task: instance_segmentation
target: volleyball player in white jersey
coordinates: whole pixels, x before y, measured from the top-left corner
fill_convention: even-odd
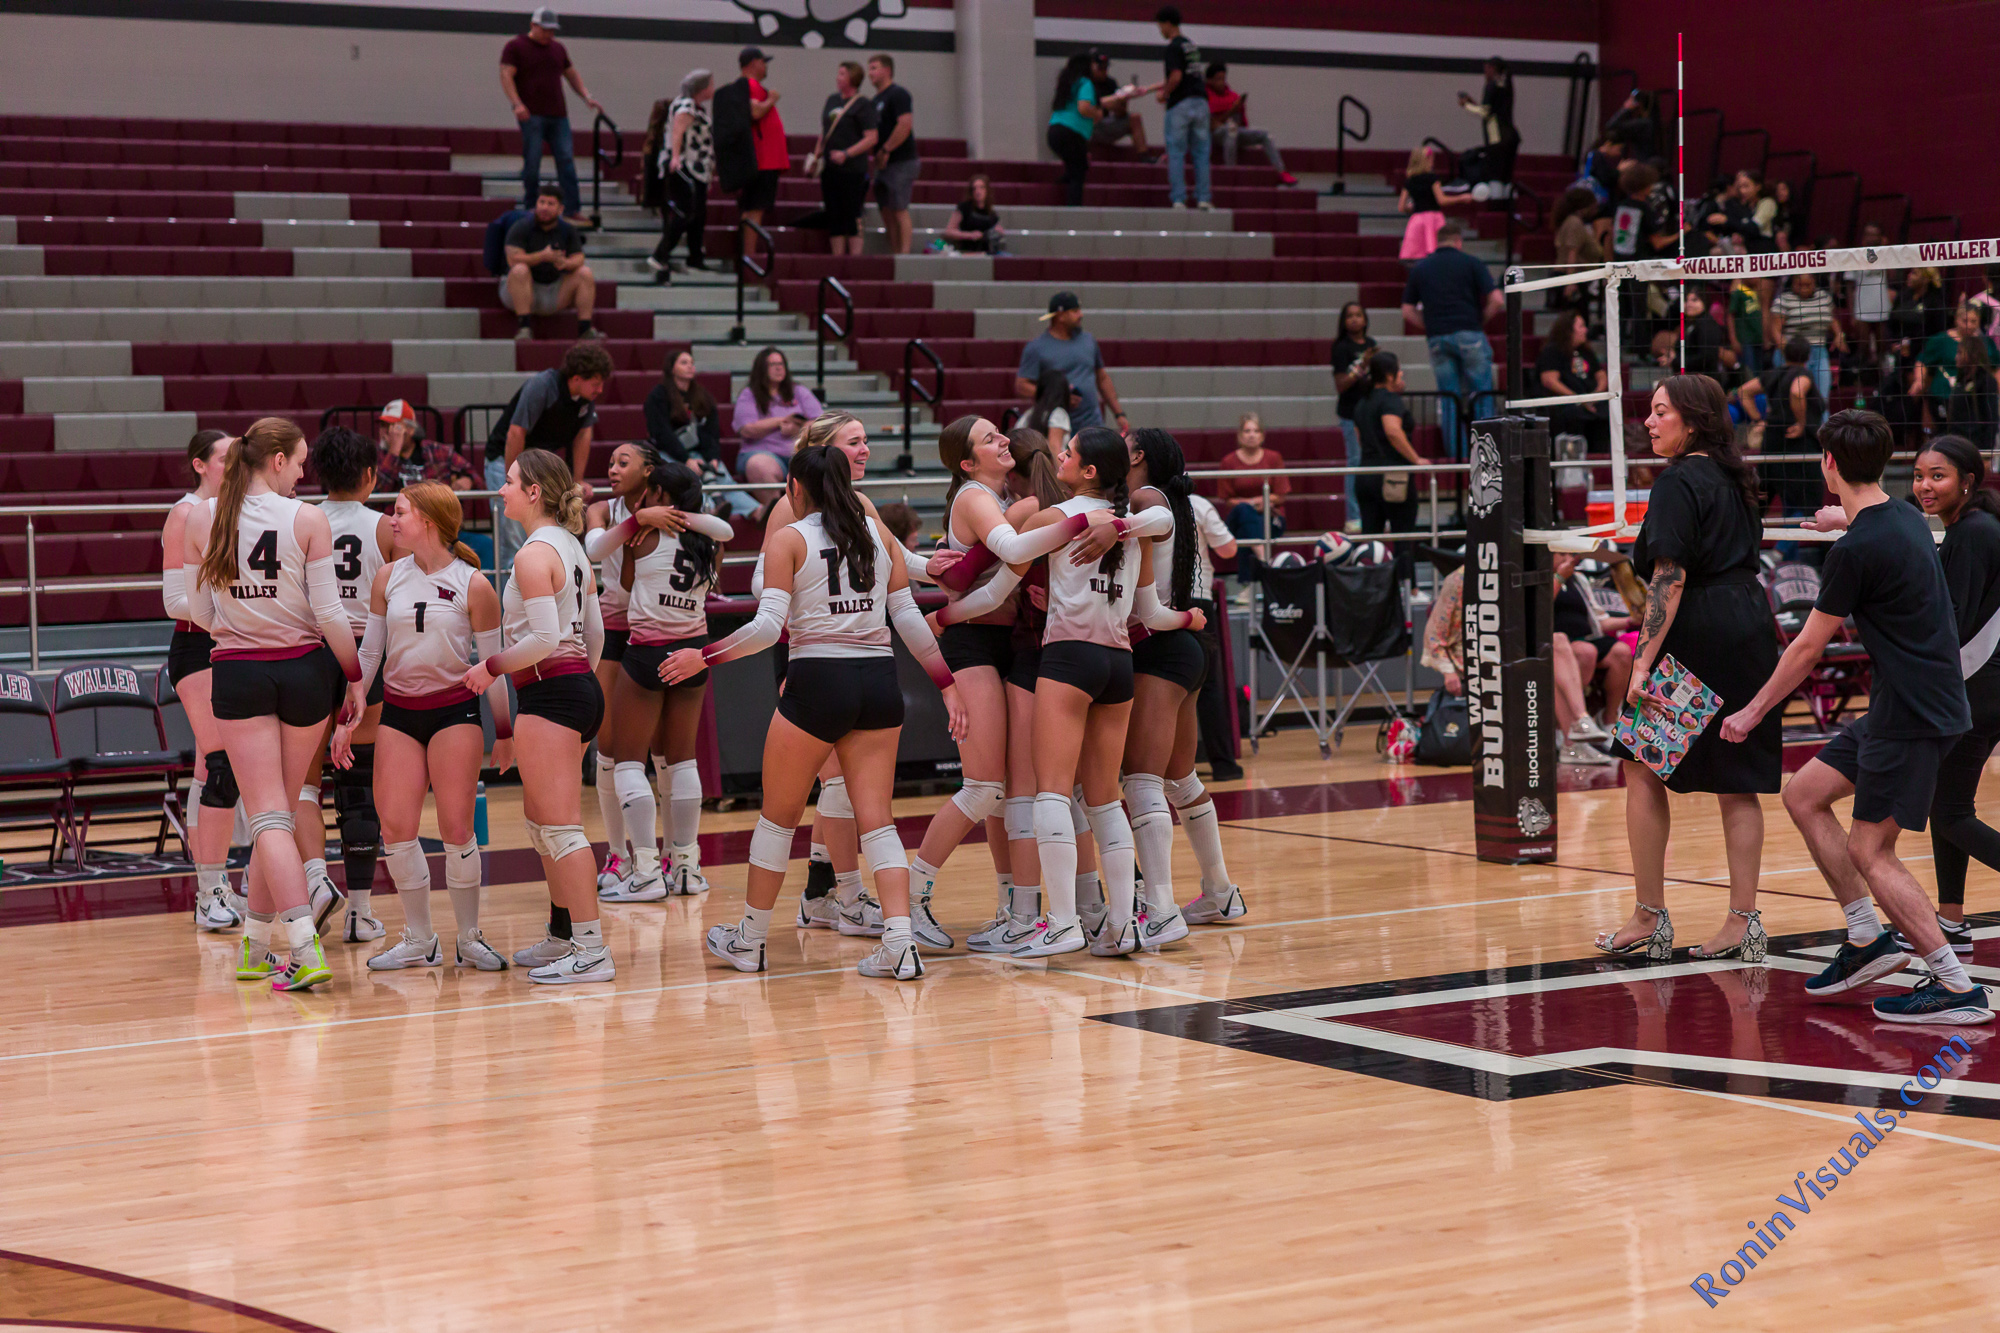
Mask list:
[[[1070,436],[1059,462],[1059,476],[1075,497],[1029,521],[1021,536],[1031,539],[1040,529],[1109,522],[1119,539],[1097,563],[1079,564],[1063,554],[1050,558],[1047,621],[1036,693],[1034,740],[1037,792],[1034,815],[1047,907],[1035,930],[1011,956],[1034,959],[1089,948],[1097,956],[1127,955],[1139,947],[1134,898],[1134,843],[1120,795],[1119,771],[1133,699],[1132,656],[1126,621],[1135,614],[1153,632],[1185,628],[1195,617],[1160,606],[1154,586],[1150,542],[1135,534],[1158,526],[1158,517],[1125,518],[1130,452],[1114,430],[1093,426]],[[1070,794],[1076,784],[1082,786],[1087,820],[1098,847],[1107,914],[1094,939],[1086,939],[1074,892],[1075,838]]]
[[[795,827],[815,778],[830,754],[838,753],[861,834],[859,845],[873,872],[884,915],[881,944],[857,966],[863,976],[914,979],[924,972],[911,932],[908,867],[890,807],[904,706],[890,640],[891,624],[942,691],[952,738],[965,737],[966,717],[934,637],[909,591],[907,569],[891,553],[899,544],[850,487],[848,460],[834,447],[799,448],[790,462],[786,500],[796,519],[770,545],[757,616],[733,635],[704,649],[677,650],[659,668],[668,684],[691,679],[709,666],[758,652],[789,632],[790,654],[785,688],[767,732],[763,769],[763,811],[751,840],[745,914],[740,923],[710,929],[707,949],[742,972],[763,971],[769,922],[788,866]]]
[[[595,674],[608,703],[629,635],[627,608],[629,593],[622,579],[624,544],[607,542],[603,535],[628,517],[648,482],[650,469],[643,462],[648,445],[622,444],[614,448],[608,467],[610,497],[592,502],[586,509],[585,551],[598,561],[599,609],[605,628],[605,646]],[[597,881],[600,890],[611,890],[630,883],[631,859],[614,778],[615,764],[599,737],[595,763],[595,792],[607,838],[607,853]]]
[[[187,520],[182,561],[198,571],[189,586],[189,617],[213,634],[212,705],[218,732],[249,818],[253,850],[246,931],[235,975],[242,980],[270,979],[275,990],[301,990],[331,978],[320,946],[302,860],[294,839],[295,795],[318,755],[320,739],[340,693],[340,677],[360,679],[355,641],[336,588],[331,530],[323,513],[292,498],[307,462],[304,436],[289,420],[264,417],[229,448],[219,495]],[[282,967],[271,953],[274,932],[280,933],[290,958]]]
[[[502,598],[502,620],[508,647],[469,668],[462,680],[474,694],[484,694],[501,674],[511,675],[519,706],[512,726],[513,754],[521,773],[526,830],[542,861],[554,908],[548,938],[515,954],[514,962],[530,967],[529,980],[546,985],[610,981],[616,970],[602,936],[596,890],[597,863],[581,822],[581,773],[586,744],[596,735],[603,713],[603,696],[593,673],[604,645],[601,615],[590,563],[578,539],[584,528],[584,492],[560,457],[541,449],[526,449],[510,464],[501,494],[505,515],[526,530]],[[496,736],[502,736],[496,707]]]
[[[508,962],[486,942],[480,929],[481,857],[472,826],[484,744],[478,700],[462,682],[469,665],[502,650],[500,597],[479,571],[479,556],[457,538],[463,509],[449,486],[425,479],[405,487],[389,516],[398,548],[409,553],[378,570],[370,589],[370,614],[359,652],[364,678],[379,679],[384,693],[373,776],[374,808],[379,810],[388,868],[406,920],[399,941],[367,961],[377,971],[442,965],[441,943],[432,923],[430,874],[418,829],[427,788],[433,796],[456,932],[455,966],[504,971]],[[336,730],[332,756],[338,770],[351,761],[351,725]],[[497,732],[509,731],[506,690],[492,693]],[[350,688],[347,711],[359,720],[367,692],[359,682]],[[508,741],[496,742],[495,769],[509,767]]]
[[[184,565],[185,529],[191,511],[219,494],[230,437],[218,430],[198,431],[188,444],[188,460],[197,488],[178,499],[166,517],[162,535],[162,593],[165,612],[175,623],[167,657],[168,676],[181,702],[196,740],[195,768],[186,796],[185,824],[197,879],[194,919],[198,928],[217,932],[241,926],[244,900],[233,892],[227,873],[227,860],[237,792],[210,710],[212,635],[191,620],[188,605],[189,569]],[[215,810],[204,822],[204,804]]]
[[[311,466],[328,497],[320,506],[332,533],[335,578],[357,643],[367,628],[371,589],[377,572],[394,554],[388,515],[363,503],[375,488],[377,450],[373,440],[341,426],[322,431],[312,444]],[[347,906],[343,937],[348,944],[382,938],[385,927],[372,915],[370,898],[382,840],[372,789],[376,733],[383,699],[381,679],[371,676],[365,694],[367,709],[358,721],[351,739],[352,766],[333,769],[334,804],[341,835]],[[325,866],[325,824],[320,802],[323,765],[313,769],[299,793],[299,833],[317,916],[323,920],[340,901]]]
[[[708,890],[700,865],[698,840],[702,790],[695,749],[708,679],[705,672],[669,688],[660,680],[659,664],[675,650],[707,644],[706,599],[720,576],[719,545],[734,535],[728,521],[700,511],[702,495],[700,477],[684,465],[663,460],[647,446],[640,446],[649,483],[636,513],[598,537],[598,546],[623,548],[622,575],[630,580],[627,610],[630,635],[621,670],[607,700],[599,753],[609,749],[625,832],[634,855],[631,881],[598,892],[605,901],[658,901],[671,894],[689,896]],[[648,752],[655,754],[660,792],[669,805],[670,861],[663,874],[656,829],[659,802],[645,771]]]

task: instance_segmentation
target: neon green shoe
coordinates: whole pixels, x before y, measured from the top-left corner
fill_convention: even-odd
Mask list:
[[[271,983],[273,990],[283,992],[308,990],[313,986],[330,980],[332,974],[319,941],[315,936],[305,947],[293,950],[289,962],[281,972],[274,976]]]
[[[263,980],[272,976],[280,969],[279,960],[267,948],[257,945],[246,935],[241,942],[235,973],[236,979],[247,981]]]

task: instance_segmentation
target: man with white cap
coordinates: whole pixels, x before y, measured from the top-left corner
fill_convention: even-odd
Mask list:
[[[544,144],[552,151],[563,196],[564,216],[574,225],[586,225],[581,215],[580,191],[574,161],[573,138],[562,85],[566,80],[592,110],[602,114],[603,106],[589,94],[562,44],[553,37],[562,28],[556,11],[542,6],[531,13],[527,35],[513,37],[502,50],[499,79],[522,133],[523,161],[523,208],[533,208],[539,185],[540,165]]]

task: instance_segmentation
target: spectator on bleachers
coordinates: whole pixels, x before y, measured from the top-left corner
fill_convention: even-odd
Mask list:
[[[1605,694],[1606,712],[1614,717],[1622,710],[1629,687],[1632,662],[1630,646],[1619,636],[1638,628],[1638,621],[1630,615],[1606,615],[1596,606],[1590,581],[1577,569],[1582,556],[1574,552],[1558,552],[1553,557],[1553,628],[1568,638],[1579,681],[1579,693],[1586,693],[1592,684],[1601,681]],[[1577,722],[1571,724],[1567,738],[1574,742],[1609,741],[1610,735],[1584,707]]]
[[[1940,427],[1965,435],[1983,450],[1992,448],[1995,386],[1994,367],[2000,364],[2000,349],[1982,330],[1983,307],[1966,300],[1957,307],[1952,328],[1927,340],[1918,357],[1913,392],[1921,396],[1927,429]]]
[[[668,108],[668,119],[658,152],[658,169],[664,182],[665,200],[662,207],[662,238],[647,262],[660,284],[670,283],[669,261],[673,247],[685,236],[689,271],[704,271],[708,192],[715,166],[711,103],[715,95],[713,76],[707,69],[695,69],[683,78],[678,95]]]
[[[1927,341],[1951,326],[1950,309],[1943,288],[1943,280],[1938,268],[1914,267],[1906,271],[1904,284],[1892,306],[1890,317],[1890,336],[1906,346],[1905,350],[1912,359]]]
[[[1751,422],[1748,449],[1769,453],[1816,453],[1818,430],[1826,415],[1827,403],[1809,369],[1810,346],[1803,338],[1792,338],[1784,344],[1784,366],[1775,372],[1747,379],[1737,389],[1738,414]],[[1786,518],[1816,514],[1824,493],[1824,482],[1817,462],[1765,463],[1759,474],[1768,491],[1776,495]]]
[[[1743,372],[1753,375],[1771,363],[1764,350],[1763,297],[1758,280],[1739,277],[1731,286],[1727,302],[1727,327],[1729,347]]]
[[[990,177],[983,173],[976,173],[968,179],[967,193],[942,231],[943,237],[961,253],[997,255],[1005,253],[1004,237],[1006,233],[993,202]]]
[[[1773,239],[1773,248],[1778,251],[1788,251],[1792,248],[1791,241],[1793,222],[1791,207],[1791,186],[1783,180],[1774,183],[1771,190],[1771,199],[1775,206],[1771,221],[1771,231]]]
[[[1405,324],[1424,334],[1438,390],[1446,395],[1438,409],[1448,457],[1462,457],[1462,446],[1456,435],[1456,406],[1451,395],[1489,393],[1494,389],[1492,348],[1484,331],[1485,324],[1501,312],[1505,301],[1485,263],[1463,251],[1463,228],[1453,219],[1439,227],[1436,251],[1413,267],[1403,293],[1402,308]]]
[[[1404,399],[1405,375],[1395,354],[1377,351],[1368,361],[1368,391],[1356,411],[1363,466],[1423,465],[1410,437],[1412,424]],[[1356,493],[1364,533],[1415,531],[1418,506],[1415,488],[1409,473],[1375,473],[1356,478]],[[1414,551],[1410,542],[1394,543],[1397,577],[1405,582],[1413,575]]]
[[[486,489],[497,492],[506,482],[507,468],[525,448],[544,449],[566,459],[588,502],[593,487],[583,479],[597,421],[596,403],[615,370],[610,355],[597,342],[580,342],[567,349],[560,364],[529,376],[495,421],[486,443],[485,470]],[[512,556],[525,535],[520,525],[505,517],[494,504],[496,569],[511,569]]]
[[[1717,239],[1730,238],[1737,253],[1766,253],[1775,249],[1773,226],[1778,210],[1777,200],[1764,194],[1762,172],[1745,167],[1734,177],[1728,194],[1720,201],[1719,208],[1705,217],[1705,228]]]
[[[879,506],[878,513],[883,523],[907,550],[915,551],[919,549],[918,541],[922,530],[922,519],[909,504],[901,502],[893,502]]]
[[[1427,258],[1437,247],[1437,234],[1446,219],[1444,208],[1472,203],[1471,195],[1463,192],[1447,195],[1442,188],[1443,178],[1436,173],[1432,149],[1420,144],[1407,159],[1405,178],[1398,195],[1398,209],[1408,215],[1399,256],[1407,264]]]
[[[1337,417],[1346,444],[1345,465],[1359,465],[1360,445],[1354,414],[1366,390],[1366,360],[1378,347],[1378,343],[1368,332],[1368,316],[1363,302],[1352,301],[1343,306],[1340,317],[1340,331],[1331,348],[1331,367],[1337,395]],[[1354,487],[1355,477],[1344,477],[1346,527],[1351,531],[1359,531]]]
[[[1460,564],[1449,572],[1438,584],[1429,610],[1421,647],[1420,665],[1437,672],[1442,676],[1444,689],[1453,696],[1464,693],[1464,643],[1463,598],[1464,565]]]
[[[1038,377],[1034,402],[1020,424],[1043,434],[1052,453],[1060,454],[1067,436],[1072,433],[1072,423],[1068,408],[1075,395],[1065,372],[1059,367],[1043,366]]]
[[[791,164],[784,128],[776,107],[782,95],[764,86],[770,57],[756,46],[747,46],[739,52],[739,79],[716,93],[712,113],[718,184],[736,193],[741,219],[760,225],[766,212],[775,206],[779,180]]]
[[[1184,170],[1187,157],[1193,156],[1195,206],[1202,210],[1212,210],[1210,112],[1201,70],[1202,56],[1198,47],[1181,33],[1181,13],[1172,5],[1162,7],[1155,16],[1159,31],[1168,44],[1164,59],[1165,76],[1156,95],[1166,108],[1164,137],[1171,208],[1187,208],[1187,190]]]
[[[1600,217],[1599,201],[1595,192],[1587,186],[1571,186],[1558,201],[1552,213],[1552,219],[1556,264],[1570,266],[1594,266],[1603,264],[1605,256],[1603,241],[1609,226],[1608,220]],[[1590,292],[1583,284],[1561,288],[1564,304],[1579,305],[1590,298]]]
[[[1726,384],[1736,369],[1736,358],[1729,348],[1727,331],[1715,317],[1716,311],[1702,291],[1690,288],[1686,298],[1685,369],[1688,373],[1706,374]]]
[[[880,139],[875,105],[863,87],[865,72],[860,62],[845,61],[836,67],[836,87],[823,108],[819,149],[821,156],[820,182],[831,254],[862,254],[860,219],[867,200],[869,160]]]
[[[1082,203],[1089,166],[1089,147],[1095,124],[1104,115],[1097,102],[1096,88],[1090,74],[1091,52],[1079,52],[1071,57],[1058,75],[1046,137],[1049,148],[1064,162],[1064,171],[1058,182],[1064,187],[1064,204],[1074,208]]]
[[[1651,93],[1635,89],[1626,99],[1605,127],[1602,136],[1605,142],[1617,144],[1627,155],[1635,158],[1653,155],[1658,149],[1658,132],[1653,112],[1653,101]]]
[[[1091,143],[1109,147],[1129,137],[1134,152],[1156,161],[1165,154],[1162,148],[1149,148],[1143,122],[1131,107],[1132,101],[1147,90],[1136,83],[1122,85],[1109,74],[1109,55],[1093,47],[1088,53],[1090,74],[1096,93],[1096,101],[1102,112],[1089,137]]]
[[[1653,166],[1641,162],[1627,162],[1619,171],[1619,198],[1613,210],[1610,232],[1610,253],[1614,260],[1648,259],[1676,252],[1678,243],[1673,195]]]
[[[1239,145],[1255,145],[1259,147],[1284,185],[1297,185],[1297,178],[1284,167],[1282,156],[1269,131],[1250,126],[1247,119],[1247,95],[1238,93],[1229,86],[1226,63],[1211,62],[1204,71],[1213,140],[1222,147],[1224,164],[1236,166]]]
[[[1063,373],[1075,395],[1068,409],[1074,431],[1104,424],[1102,408],[1108,406],[1117,429],[1124,432],[1128,425],[1095,337],[1081,327],[1084,312],[1075,293],[1061,290],[1050,298],[1047,313],[1041,318],[1049,327],[1024,347],[1015,382],[1016,396],[1034,400],[1044,369],[1054,368]]]
[[[682,350],[669,361],[661,380],[649,393],[643,407],[651,443],[662,456],[695,470],[702,483],[704,496],[711,511],[724,516],[755,511],[756,503],[747,493],[735,488],[735,481],[722,459],[718,406],[699,380],[692,351]]]
[[[1281,475],[1247,477],[1237,481],[1225,476],[1216,480],[1215,506],[1230,531],[1240,540],[1259,540],[1265,536],[1262,502],[1264,487],[1268,481],[1272,501],[1270,537],[1281,537],[1287,528],[1282,503],[1291,490],[1290,479]],[[1241,416],[1234,450],[1219,461],[1218,468],[1229,471],[1281,469],[1286,466],[1283,456],[1265,446],[1265,433],[1259,415],[1253,412]]]
[[[1862,383],[1864,388],[1873,387],[1879,374],[1879,359],[1893,302],[1887,269],[1853,270],[1843,275],[1847,285],[1850,314],[1855,323],[1859,353],[1862,361]],[[1883,235],[1877,223],[1866,223],[1861,230],[1860,246],[1875,250],[1883,245]]]
[[[565,79],[592,110],[602,114],[603,106],[589,94],[562,44],[552,36],[561,29],[555,11],[544,7],[533,10],[527,35],[513,37],[502,50],[499,79],[522,133],[523,163],[523,208],[534,206],[540,186],[540,163],[545,145],[554,156],[564,214],[574,223],[582,226],[580,191],[574,161],[573,138],[562,86]]]
[[[1981,267],[1981,290],[1966,298],[1981,310],[1983,331],[1990,337],[2000,337],[2000,289],[2000,265],[1988,264]]]
[[[457,491],[472,490],[476,484],[475,471],[465,453],[448,442],[427,440],[422,436],[416,411],[406,400],[396,399],[387,404],[379,415],[377,474],[379,490],[395,492],[420,480],[437,480]]]
[[[543,186],[535,202],[534,215],[520,219],[508,232],[505,249],[508,272],[499,284],[501,299],[517,317],[516,340],[533,338],[533,317],[575,308],[579,323],[579,337],[587,340],[600,338],[592,323],[596,290],[594,274],[585,261],[581,237],[575,226],[561,215],[561,195],[556,186]]]
[[[1788,290],[1777,296],[1766,316],[1766,342],[1773,346],[1783,346],[1795,338],[1802,338],[1811,349],[1809,367],[1823,400],[1831,395],[1831,366],[1828,349],[1845,352],[1845,337],[1835,318],[1832,294],[1820,288],[1815,277],[1808,272],[1791,276]]]
[[[1536,362],[1539,396],[1568,397],[1605,392],[1608,373],[1601,357],[1589,343],[1587,321],[1582,312],[1559,316],[1542,346]],[[1609,426],[1607,404],[1600,402],[1571,405],[1556,405],[1548,409],[1551,434],[1575,434],[1585,439],[1587,450],[1594,455],[1609,454]]]
[[[1514,88],[1506,63],[1501,57],[1491,56],[1484,63],[1485,84],[1477,102],[1463,92],[1457,97],[1461,108],[1478,117],[1482,128],[1482,149],[1469,151],[1461,160],[1461,176],[1471,182],[1511,183],[1521,136],[1513,121]],[[1464,160],[1476,156],[1476,165]]]
[[[908,91],[894,82],[894,60],[889,54],[877,52],[868,59],[867,74],[875,90],[873,103],[881,137],[874,154],[874,196],[884,223],[890,254],[908,254],[912,248],[913,228],[910,208],[921,165],[914,128],[913,103]]]
[[[733,404],[733,429],[741,442],[737,463],[738,475],[747,482],[759,503],[767,504],[781,493],[789,462],[803,428],[825,410],[810,390],[790,375],[787,358],[779,348],[772,346],[760,351],[752,365],[747,383]]]

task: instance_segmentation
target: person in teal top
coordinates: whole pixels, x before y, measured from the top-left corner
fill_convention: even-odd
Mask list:
[[[1997,422],[1995,367],[2000,367],[2000,352],[1993,339],[1981,332],[1985,307],[1968,301],[1957,306],[1952,329],[1929,338],[1919,355],[1917,376],[1911,390],[1925,403],[1931,423],[1956,429],[1972,438],[1983,449],[1992,447]]]
[[[1089,164],[1088,150],[1095,122],[1102,115],[1091,73],[1096,51],[1087,50],[1072,56],[1058,76],[1047,137],[1048,146],[1063,160],[1065,169],[1061,178],[1067,206],[1081,205]]]

